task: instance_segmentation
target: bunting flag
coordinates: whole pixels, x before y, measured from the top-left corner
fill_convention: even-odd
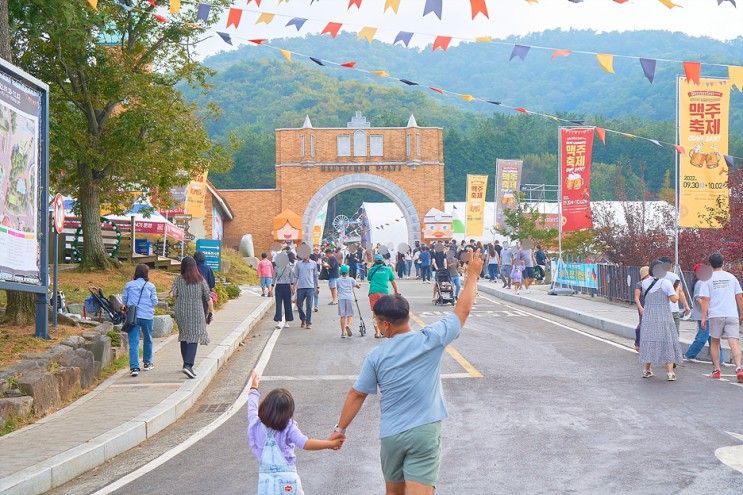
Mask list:
[[[661,143],[657,140],[653,139],[648,139],[648,141],[649,141],[657,146],[662,148],[663,147]]]
[[[683,146],[676,144],[674,144],[673,147],[676,151],[678,154],[683,155],[685,154],[685,150]]]
[[[447,50],[452,38],[447,36],[437,36],[435,39],[432,48],[432,52],[439,48],[443,51]]]
[[[733,168],[734,166],[734,160],[732,156],[730,155],[724,155],[724,159],[729,168]]]
[[[701,70],[701,64],[698,62],[684,62],[683,64],[685,75],[687,80],[695,84],[699,84],[700,80]]]
[[[483,43],[489,43],[493,41],[493,38],[490,36],[482,36],[480,37],[476,37],[475,40],[476,42]]]
[[[717,0],[718,2],[718,6],[727,1],[731,3],[737,9],[736,0]]]
[[[408,32],[402,31],[397,34],[397,35],[394,40],[393,44],[395,44],[399,41],[402,41],[406,47],[408,47],[414,33],[412,32]]]
[[[249,42],[258,45],[260,45],[269,40],[265,39],[250,39]]]
[[[351,7],[355,5],[358,9],[360,9],[362,1],[363,0],[349,0],[348,6],[347,8],[349,11]]]
[[[405,79],[399,79],[399,81],[407,85],[412,86],[418,86],[419,84],[415,82]]]
[[[432,12],[441,20],[442,18],[442,0],[426,0],[424,8],[423,17]]]
[[[153,14],[153,17],[160,23],[165,23],[167,22],[167,18],[165,16],[158,14]]]
[[[372,42],[377,31],[377,27],[364,27],[357,33],[357,39],[365,39],[370,43]]]
[[[473,20],[478,14],[482,14],[489,19],[489,16],[485,0],[470,0],[471,6],[471,16]]]
[[[645,76],[649,81],[652,85],[654,78],[656,67],[656,60],[650,59],[641,58],[640,63]]]
[[[738,87],[739,91],[743,92],[743,66],[728,66],[728,78],[732,87]]]
[[[563,49],[557,49],[552,52],[551,59],[554,59],[558,57],[566,57],[571,56],[572,52],[571,50]]]
[[[385,14],[387,10],[390,9],[396,14],[398,13],[400,2],[400,0],[385,0],[384,10]]]
[[[675,4],[671,1],[673,0],[657,0],[669,9],[673,9],[675,7],[680,7],[680,5]]]
[[[528,110],[522,107],[518,107],[513,110],[523,113],[528,114],[529,112]]]
[[[208,21],[208,17],[211,9],[211,5],[207,3],[200,3],[197,7],[197,20],[204,21],[204,22]]]
[[[440,94],[444,94],[444,90],[440,88],[434,87],[432,87],[428,88],[435,92]]]
[[[471,95],[466,94],[461,96],[461,98],[465,101],[470,102],[474,100],[475,98]]]
[[[530,49],[530,46],[520,45],[514,45],[510,56],[509,61],[513,60],[515,57],[519,57],[523,61],[526,57]]]
[[[273,20],[275,16],[276,15],[272,13],[268,13],[264,12],[259,15],[255,23],[256,25],[261,23],[269,25]]]
[[[290,19],[285,26],[285,27],[294,26],[298,32],[299,32],[307,20],[306,18],[295,17],[295,18]]]
[[[596,134],[601,142],[605,145],[606,143],[606,129],[599,127],[595,127]]]
[[[309,59],[318,65],[322,66],[326,66],[325,65],[321,59],[313,57],[309,57]]]
[[[256,4],[259,8],[262,0],[247,0],[247,4],[250,5],[251,1],[255,1]]]
[[[289,51],[282,49],[279,50],[282,56],[289,62],[293,61],[292,60],[292,53]]]
[[[230,8],[228,16],[227,23],[226,27],[234,26],[236,28],[238,27],[242,16],[243,10],[236,8]]]
[[[386,71],[380,70],[376,70],[378,71],[371,71],[370,73],[377,76],[382,77],[389,77],[389,73]]]
[[[604,71],[608,73],[614,73],[613,62],[614,56],[611,54],[600,53],[596,55],[599,64]]]
[[[98,0],[87,0],[89,5],[95,10],[97,10],[97,6]]]
[[[356,67],[356,62],[354,61],[350,61],[340,64],[343,67],[352,69]]]
[[[224,42],[230,45],[232,45],[232,42],[231,37],[228,33],[218,32],[216,33],[221,37]]]
[[[496,105],[501,105],[501,102],[491,100],[487,100],[487,104],[488,103]]]
[[[181,0],[170,0],[169,5],[169,10],[170,14],[179,14],[181,10]]]
[[[332,38],[336,38],[342,26],[342,24],[341,23],[333,22],[329,22],[322,31],[320,35],[326,34],[330,34]]]

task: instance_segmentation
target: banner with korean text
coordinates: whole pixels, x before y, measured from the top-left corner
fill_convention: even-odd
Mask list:
[[[679,158],[679,198],[680,214],[679,223],[680,227],[699,228],[720,228],[719,222],[710,213],[710,209],[728,211],[728,168],[724,158],[728,150],[730,84],[728,80],[703,78],[696,84],[690,82],[685,78],[679,78],[679,143],[684,151]]]
[[[560,128],[561,161],[561,192],[562,232],[592,228],[592,218],[590,206],[590,174],[594,128]]]
[[[185,214],[190,214],[194,218],[203,218],[205,215],[205,203],[207,191],[207,177],[208,171],[205,171],[192,179],[187,188],[184,209]]]
[[[467,182],[466,219],[466,237],[482,237],[484,230],[485,199],[487,189],[488,175],[467,175]]]
[[[515,207],[517,196],[520,189],[520,183],[523,164],[523,160],[513,160],[497,159],[496,164],[496,227],[501,228],[504,224],[504,214],[505,210]]]

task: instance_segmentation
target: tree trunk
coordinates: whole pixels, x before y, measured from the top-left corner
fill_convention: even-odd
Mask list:
[[[0,0],[0,57],[12,63],[12,55],[10,39],[9,14],[8,5],[8,0]]]
[[[87,174],[79,174],[82,178],[79,187],[78,199],[80,204],[81,221],[83,236],[82,262],[80,266],[82,270],[101,269],[107,269],[117,263],[107,254],[103,240],[100,218],[100,207],[99,186],[88,169]]]

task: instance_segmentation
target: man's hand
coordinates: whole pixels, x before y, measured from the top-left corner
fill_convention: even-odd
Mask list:
[[[259,387],[260,381],[260,375],[254,370],[253,369],[251,376],[251,383],[250,387],[253,388],[257,389]]]
[[[468,272],[475,274],[478,278],[482,270],[484,262],[479,249],[472,254],[472,258],[469,263],[469,267]]]

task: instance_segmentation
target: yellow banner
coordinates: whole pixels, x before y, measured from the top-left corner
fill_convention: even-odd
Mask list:
[[[699,84],[692,83],[683,78],[679,78],[679,144],[685,149],[680,158],[679,196],[680,210],[679,226],[691,228],[720,228],[719,222],[715,221],[710,214],[710,208],[722,207],[726,212],[728,208],[728,168],[724,157],[728,152],[730,84],[728,80],[701,78]]]
[[[205,200],[207,192],[207,179],[208,171],[205,172],[195,177],[190,183],[187,188],[184,209],[184,213],[192,215],[193,218],[203,218],[205,214]]]
[[[466,237],[482,237],[484,230],[485,201],[488,181],[488,175],[467,175],[467,182],[466,220]]]

